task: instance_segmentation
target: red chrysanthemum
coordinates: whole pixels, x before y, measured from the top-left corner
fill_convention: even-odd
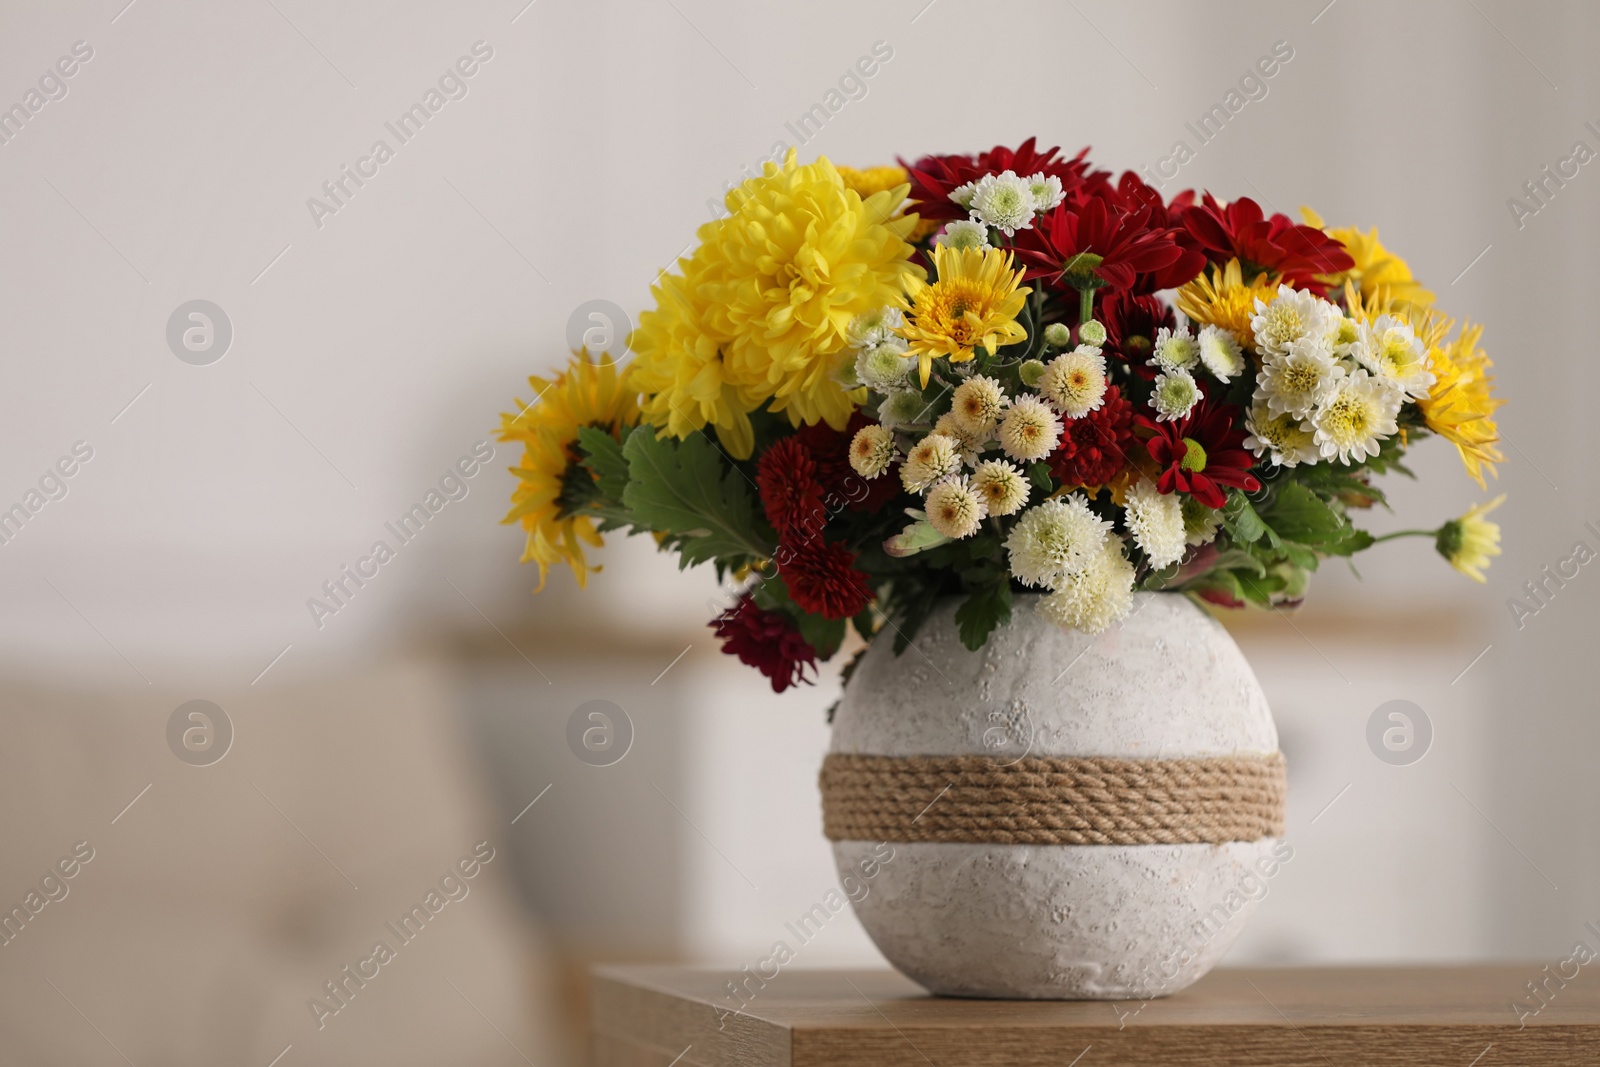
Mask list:
[[[1130,288],[1140,273],[1160,273],[1181,264],[1194,255],[1178,245],[1171,230],[1151,223],[1152,210],[1147,204],[1127,211],[1113,198],[1087,197],[1079,205],[1066,200],[1036,222],[1031,229],[1018,231],[1015,238],[1018,258],[1028,267],[1027,279],[1043,278],[1052,288]],[[1190,278],[1203,267],[1203,260],[1194,264]]]
[[[722,642],[722,652],[737,656],[742,663],[756,668],[770,679],[773,691],[779,693],[802,682],[813,684],[805,675],[806,668],[816,669],[816,654],[788,617],[780,613],[759,608],[746,593],[734,607],[726,610],[709,624]]]
[[[1146,444],[1149,454],[1162,469],[1157,483],[1160,493],[1188,493],[1208,507],[1219,510],[1226,503],[1225,486],[1254,492],[1261,484],[1249,471],[1256,460],[1242,445],[1246,432],[1238,424],[1238,408],[1208,400],[1200,403],[1184,418],[1163,422],[1141,415],[1134,417],[1139,434],[1148,438]]]
[[[881,476],[869,481],[856,473],[850,463],[849,454],[850,445],[858,430],[874,422],[857,410],[852,415],[844,431],[835,431],[824,422],[804,425],[794,434],[806,447],[815,466],[815,477],[821,488],[824,505],[831,513],[843,508],[857,512],[876,512],[901,491],[899,477]]]
[[[1342,244],[1316,227],[1298,224],[1280,213],[1266,218],[1257,202],[1243,197],[1222,207],[1208,192],[1201,203],[1183,212],[1183,225],[1213,261],[1224,263],[1231,258],[1239,258],[1246,278],[1265,272],[1281,275],[1284,282],[1294,288],[1314,287],[1316,275],[1337,273],[1351,268],[1354,262]]]
[[[831,620],[856,616],[873,598],[866,575],[854,566],[856,554],[844,545],[816,537],[803,541],[781,543],[775,558],[779,572],[795,604],[805,611]]]
[[[1135,373],[1148,380],[1153,379],[1156,372],[1148,363],[1158,331],[1162,328],[1175,329],[1176,321],[1172,307],[1154,295],[1136,295],[1128,291],[1112,290],[1104,295],[1096,306],[1096,316],[1106,328],[1107,340],[1103,347],[1107,353],[1126,362]]]
[[[1178,288],[1197,277],[1205,267],[1207,260],[1199,244],[1183,227],[1182,216],[1194,204],[1194,190],[1185,190],[1174,195],[1170,201],[1164,201],[1159,192],[1147,184],[1135,172],[1129,171],[1123,174],[1116,187],[1116,193],[1126,211],[1148,206],[1151,213],[1150,228],[1166,231],[1180,250],[1180,255],[1170,264],[1154,271],[1141,273],[1130,288],[1132,293],[1149,294],[1162,290]]]
[[[1040,173],[1059,178],[1070,199],[1075,193],[1109,188],[1110,173],[1091,170],[1087,159],[1088,147],[1070,159],[1059,159],[1059,147],[1038,152],[1035,138],[1031,137],[1014,150],[1001,146],[977,155],[928,155],[911,164],[901,160],[912,186],[910,196],[921,219],[941,221],[968,218],[968,211],[950,199],[950,193],[958,187],[989,174],[997,174],[1010,170],[1024,178]]]
[[[808,538],[820,533],[827,515],[822,488],[817,476],[817,467],[804,442],[795,435],[776,440],[763,454],[758,462],[757,486],[766,517],[781,538]]]
[[[1132,429],[1134,414],[1132,406],[1117,386],[1109,386],[1100,408],[1080,418],[1065,421],[1064,431],[1056,448],[1047,459],[1054,477],[1064,486],[1098,487],[1111,481],[1129,462],[1128,453],[1134,445]]]

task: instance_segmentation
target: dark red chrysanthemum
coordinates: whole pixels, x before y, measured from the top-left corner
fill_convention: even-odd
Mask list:
[[[1064,486],[1101,486],[1111,481],[1129,463],[1128,454],[1133,446],[1133,408],[1117,386],[1109,386],[1100,408],[1078,419],[1066,420],[1063,434],[1056,448],[1047,459],[1054,477]]]
[[[876,512],[901,491],[899,478],[890,476],[881,476],[870,481],[856,474],[849,461],[850,444],[859,429],[874,422],[858,410],[853,412],[845,429],[837,432],[823,422],[803,426],[794,434],[806,447],[815,466],[816,478],[821,488],[824,505],[831,514],[843,509],[859,512]]]
[[[1297,224],[1281,213],[1266,218],[1257,202],[1243,197],[1223,207],[1208,192],[1200,205],[1191,207],[1183,213],[1184,226],[1212,260],[1223,263],[1237,257],[1247,278],[1265,271],[1281,275],[1285,283],[1296,288],[1315,286],[1315,275],[1336,273],[1353,267],[1353,261],[1342,244],[1315,227]]]
[[[817,537],[801,542],[785,542],[781,544],[774,560],[795,604],[808,613],[821,615],[830,620],[856,616],[873,598],[866,575],[854,566],[856,554],[841,543],[825,541]]]
[[[910,196],[922,219],[942,221],[967,218],[968,211],[950,199],[950,193],[958,187],[989,174],[999,174],[1009,169],[1024,178],[1039,173],[1059,178],[1068,197],[1109,189],[1110,173],[1103,171],[1090,171],[1086,147],[1071,159],[1060,159],[1058,146],[1038,152],[1035,138],[1031,137],[1014,150],[1001,146],[977,155],[928,155],[911,164],[901,160],[912,186]]]
[[[816,669],[816,652],[801,635],[789,618],[778,612],[760,609],[746,593],[734,607],[726,610],[709,624],[722,642],[722,652],[736,656],[745,664],[756,668],[769,678],[774,692],[779,693],[802,682],[813,684],[805,675],[806,668]]]
[[[1162,328],[1175,329],[1176,321],[1172,307],[1154,295],[1135,295],[1129,291],[1113,290],[1104,295],[1096,305],[1096,316],[1106,328],[1107,340],[1103,347],[1107,353],[1126,362],[1137,374],[1148,380],[1153,378],[1156,372],[1148,363],[1158,331]]]
[[[823,491],[817,477],[817,468],[809,450],[796,435],[775,441],[763,454],[758,462],[757,485],[766,517],[781,538],[795,537],[806,538],[819,534],[826,520]]]
[[[1026,279],[1042,278],[1053,288],[1130,288],[1140,273],[1161,273],[1193,255],[1178,245],[1171,230],[1151,224],[1152,209],[1145,205],[1127,211],[1112,198],[1090,197],[1076,205],[1065,201],[1036,221],[1033,228],[1016,232],[1017,257],[1028,267]],[[1198,272],[1204,261],[1195,264],[1191,277]]]
[[[1239,409],[1207,400],[1199,404],[1184,418],[1162,422],[1143,415],[1134,416],[1139,435],[1147,438],[1146,444],[1149,454],[1162,469],[1157,488],[1166,495],[1175,492],[1190,494],[1207,507],[1220,510],[1226,502],[1225,485],[1254,492],[1261,484],[1249,471],[1255,458],[1241,446],[1247,433],[1238,424]]]

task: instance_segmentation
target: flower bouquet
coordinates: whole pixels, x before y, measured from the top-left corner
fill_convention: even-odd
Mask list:
[[[1221,607],[1297,605],[1321,559],[1349,556],[1379,541],[1353,520],[1385,497],[1373,476],[1400,471],[1406,448],[1432,434],[1451,442],[1480,486],[1499,460],[1489,360],[1478,346],[1481,327],[1453,328],[1409,269],[1370,233],[1265,213],[1254,201],[1181,193],[1167,200],[1131,172],[1118,177],[1029,140],[1018,147],[861,170],[787,158],[727,194],[726,215],[699,228],[697,248],[661,276],[622,357],[580,352],[554,379],[530,378],[535,398],[502,418],[501,439],[526,445],[508,518],[527,530],[526,561],[570,565],[581,584],[605,531],[649,532],[686,567],[709,562],[734,586],[732,604],[711,623],[725,648],[785,690],[836,653],[851,626],[867,642],[882,634],[903,650],[942,598],[957,597],[960,642],[975,650],[1010,619],[1017,593],[1038,590],[1038,611],[1060,626],[1095,634],[1126,615],[1136,590],[1173,590]],[[1498,527],[1483,518],[1498,499],[1426,533],[1454,566],[1476,580],[1498,547]]]

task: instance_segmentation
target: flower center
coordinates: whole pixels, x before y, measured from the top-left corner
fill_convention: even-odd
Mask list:
[[[1184,470],[1192,472],[1202,472],[1206,469],[1207,455],[1203,447],[1192,438],[1185,437],[1180,440],[1186,446],[1186,450],[1180,462],[1180,467]]]

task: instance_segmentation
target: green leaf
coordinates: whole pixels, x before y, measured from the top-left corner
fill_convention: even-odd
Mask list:
[[[844,618],[829,620],[820,615],[802,612],[796,621],[800,633],[816,652],[819,659],[826,661],[831,658],[840,646],[846,633],[847,622]]]
[[[874,636],[875,630],[874,610],[870,604],[850,621],[859,636],[865,641],[870,642]]]
[[[1248,544],[1259,540],[1268,534],[1267,528],[1249,500],[1242,492],[1236,489],[1230,489],[1224,506],[1221,510],[1224,526],[1232,540],[1238,543]]]
[[[1028,476],[1034,487],[1042,494],[1047,495],[1054,491],[1055,486],[1050,466],[1047,462],[1039,461],[1030,464],[1027,469]]]
[[[623,444],[603,428],[590,426],[579,429],[579,446],[583,452],[582,463],[595,475],[597,487],[602,494],[614,501],[621,503],[630,477],[630,465],[623,451]],[[624,441],[631,430],[624,429]]]
[[[1326,542],[1341,540],[1350,528],[1348,520],[1342,512],[1336,509],[1307,487],[1297,482],[1288,482],[1280,487],[1261,517],[1282,539],[1312,545],[1320,545]]]
[[[1012,611],[1012,594],[1008,578],[995,584],[976,590],[958,608],[955,615],[963,645],[971,651],[980,651],[993,629],[1010,621]]]
[[[949,543],[951,539],[936,530],[927,520],[923,512],[908,509],[907,513],[916,520],[900,533],[888,539],[883,546],[885,552],[896,558],[902,558]]]
[[[678,441],[659,438],[647,430],[631,434],[622,449],[629,466],[629,482],[621,498],[639,526],[669,534],[686,567],[713,559],[727,564],[769,556],[775,537],[759,515],[747,476],[727,461],[701,434]]]

